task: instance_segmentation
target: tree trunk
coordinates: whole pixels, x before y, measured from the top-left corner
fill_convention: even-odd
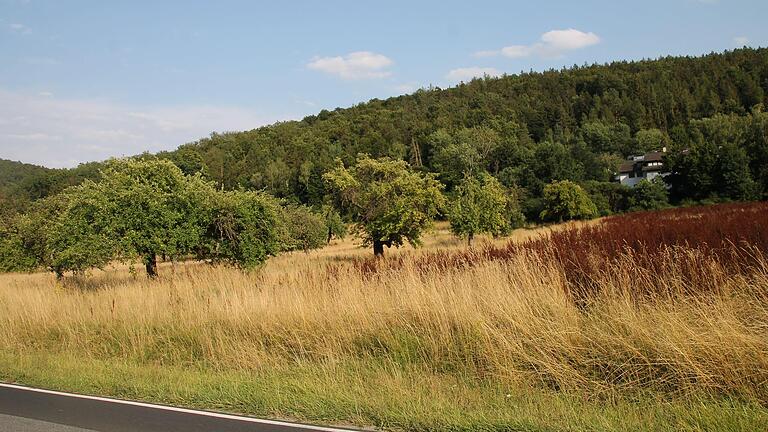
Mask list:
[[[469,233],[467,237],[468,245],[468,247],[470,247],[472,246],[473,236],[474,238],[474,233]]]
[[[158,275],[157,264],[157,256],[154,254],[148,254],[145,258],[145,266],[148,277],[155,279]]]
[[[380,240],[374,240],[373,243],[374,256],[379,257],[383,256],[384,252],[384,242]]]
[[[328,231],[327,240],[327,244],[330,244],[331,240],[332,240],[333,232],[331,228],[329,226]]]

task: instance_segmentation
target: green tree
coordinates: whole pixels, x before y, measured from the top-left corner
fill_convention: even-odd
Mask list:
[[[211,215],[205,235],[197,252],[197,257],[210,260],[216,263],[224,262],[242,268],[249,269],[257,267],[270,257],[280,252],[286,237],[281,231],[285,229],[281,217],[282,210],[274,198],[262,192],[243,191],[214,192],[209,203]]]
[[[439,130],[430,136],[430,142],[434,149],[432,160],[433,167],[440,172],[442,178],[449,187],[457,185],[467,175],[475,175],[484,170],[490,165],[490,159],[499,146],[500,138],[497,132],[487,127],[477,127],[473,128],[461,128],[452,135],[443,130]]]
[[[442,193],[443,186],[430,174],[424,174],[412,171],[406,162],[387,158],[373,159],[366,155],[359,155],[355,166],[346,169],[339,160],[339,166],[324,175],[325,182],[339,193],[342,210],[347,212],[355,223],[357,234],[362,238],[365,245],[372,245],[375,256],[383,255],[385,246],[401,246],[406,240],[413,245],[419,245],[422,233],[431,226],[435,217],[444,205],[445,199]]]
[[[199,173],[205,176],[209,175],[208,169],[202,156],[199,151],[192,146],[188,145],[183,145],[175,151],[171,153],[163,152],[158,154],[158,157],[167,158],[180,168],[185,175],[193,175]]]
[[[39,262],[25,250],[23,239],[19,234],[15,226],[10,226],[4,225],[0,227],[0,272],[6,272],[29,271],[33,270],[39,266]]]
[[[750,167],[752,174],[752,178],[756,181],[757,185],[758,198],[768,199],[768,114],[757,109],[753,113],[751,121],[748,129],[745,149],[750,159]]]
[[[333,238],[342,239],[347,235],[347,227],[338,211],[332,205],[322,205],[321,212],[324,218],[327,231],[327,236],[326,243],[329,244]]]
[[[630,210],[634,211],[641,210],[657,210],[669,207],[669,196],[666,184],[659,176],[649,181],[644,179],[632,188],[631,206]]]
[[[301,205],[288,205],[283,210],[283,221],[286,227],[287,235],[284,241],[283,250],[289,251],[298,250],[302,250],[307,254],[310,250],[320,248],[327,244],[328,229],[325,218],[322,215],[314,213],[309,207]]]
[[[540,216],[542,220],[549,221],[563,221],[575,219],[587,219],[598,216],[598,212],[596,207],[587,194],[578,184],[567,180],[552,182],[543,189],[544,208]]]
[[[102,268],[111,261],[119,257],[118,238],[109,231],[107,225],[113,222],[111,211],[112,207],[103,191],[98,184],[90,180],[86,180],[82,184],[68,188],[62,194],[52,197],[35,212],[30,214],[28,230],[44,223],[44,218],[56,211],[60,212],[51,219],[52,223],[49,229],[43,230],[39,238],[29,237],[38,249],[37,255],[49,254],[41,259],[60,279],[67,270],[78,274],[90,268]]]
[[[717,158],[715,176],[716,192],[721,197],[736,200],[750,200],[760,195],[757,192],[759,187],[752,178],[749,166],[749,159],[744,149],[732,144],[727,144],[719,147]]]
[[[54,252],[51,248],[51,237],[59,219],[66,209],[68,199],[65,193],[35,201],[25,214],[19,214],[0,229],[0,237],[3,244],[1,253],[4,257],[0,259],[4,264],[4,271],[29,271],[41,268],[48,268],[54,271]]]
[[[206,203],[212,192],[212,186],[198,176],[185,176],[178,167],[168,160],[152,159],[138,160],[110,160],[98,183],[88,180],[66,192],[68,199],[66,209],[58,219],[51,240],[55,258],[54,269],[57,273],[67,270],[81,271],[86,268],[103,265],[112,258],[129,259],[141,258],[150,277],[157,277],[157,256],[180,257],[194,252],[204,234],[209,216]]]
[[[633,189],[628,186],[615,182],[609,182],[588,181],[582,185],[597,208],[600,216],[606,216],[627,211],[631,205],[631,198]]]
[[[462,182],[455,188],[455,198],[450,204],[448,215],[452,231],[455,235],[467,238],[468,245],[471,245],[473,239],[476,234],[485,233],[497,236],[507,233],[511,230],[513,217],[508,213],[512,207],[509,195],[503,186],[493,177],[484,173],[478,176],[466,176]]]
[[[635,138],[637,143],[636,150],[640,153],[655,151],[661,151],[664,147],[668,147],[670,144],[670,140],[666,133],[658,129],[645,129],[637,132]]]

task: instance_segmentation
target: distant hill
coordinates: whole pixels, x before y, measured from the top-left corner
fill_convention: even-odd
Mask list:
[[[44,174],[52,170],[51,169],[39,166],[10,160],[0,159],[0,189],[20,184],[27,180],[36,176]]]
[[[520,189],[535,211],[535,200],[540,196],[543,185],[554,180],[569,179],[583,184],[608,183],[623,158],[630,154],[667,147],[671,149],[690,147],[702,140],[719,140],[709,123],[695,123],[699,118],[745,118],[759,112],[768,99],[768,48],[747,48],[695,57],[666,57],[654,60],[625,61],[474,80],[448,89],[431,88],[384,100],[375,99],[346,109],[325,110],[299,121],[282,122],[250,131],[216,134],[157,156],[171,159],[188,173],[200,171],[227,188],[264,189],[280,197],[311,204],[321,203],[325,192],[321,176],[339,159],[351,164],[358,153],[406,159],[419,169],[437,172],[449,189],[468,164],[496,175],[503,184]],[[95,175],[99,164],[89,164],[74,169],[57,172],[47,191],[26,194],[32,197],[53,193],[65,186]],[[48,172],[18,164],[3,169],[4,184],[21,184],[30,176],[51,176]],[[739,143],[747,157],[753,180],[761,185],[761,155]],[[753,123],[728,119],[725,123],[745,125]]]

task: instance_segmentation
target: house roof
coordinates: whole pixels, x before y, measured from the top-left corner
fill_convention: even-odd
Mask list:
[[[632,161],[625,161],[627,162],[623,162],[619,168],[619,172],[621,173],[625,173],[632,172],[634,168],[634,162]]]
[[[664,154],[661,152],[656,151],[658,152],[651,152],[644,155],[644,161],[647,162],[661,162]]]

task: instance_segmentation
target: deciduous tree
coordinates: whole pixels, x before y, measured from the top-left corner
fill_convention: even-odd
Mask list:
[[[597,216],[598,212],[596,207],[587,194],[578,184],[567,180],[550,183],[543,190],[544,209],[541,213],[541,219],[548,221],[563,221],[575,219],[588,219]]]
[[[336,168],[325,174],[324,178],[330,187],[336,190],[341,199],[342,210],[347,212],[355,223],[356,232],[363,240],[364,244],[373,246],[374,255],[381,256],[384,252],[384,247],[401,246],[406,240],[413,245],[419,245],[422,233],[433,224],[433,220],[445,203],[445,199],[442,193],[443,185],[430,174],[425,174],[413,171],[406,162],[387,158],[373,159],[366,155],[359,155],[355,166],[346,169],[340,162]]]
[[[466,176],[456,188],[454,192],[455,197],[450,204],[449,214],[448,214],[452,232],[460,237],[466,237],[470,246],[475,234],[486,233],[495,236],[505,234],[511,230],[513,217],[509,211],[514,207],[510,202],[511,197],[502,185],[493,177],[484,173],[477,176]],[[515,215],[517,221],[520,215]]]

